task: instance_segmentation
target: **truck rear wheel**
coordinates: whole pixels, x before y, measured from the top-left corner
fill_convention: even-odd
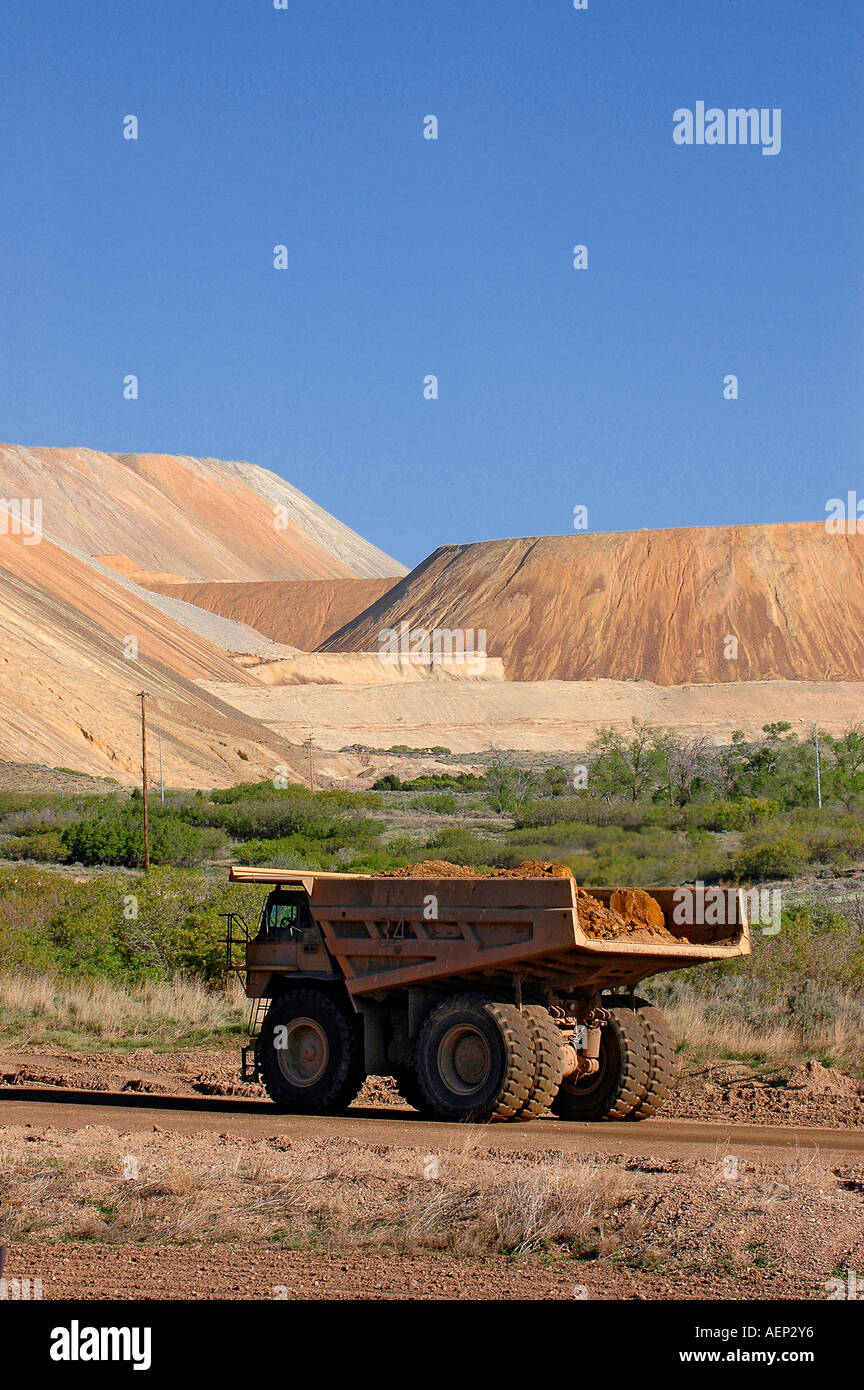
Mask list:
[[[638,1108],[648,1093],[649,1077],[649,1048],[645,1025],[637,1010],[623,1003],[603,1000],[603,1007],[609,1009],[610,1019],[602,1028],[598,1071],[582,1078],[565,1078],[552,1104],[553,1113],[564,1119],[591,1121],[621,1119],[627,1118]]]
[[[562,1044],[560,1032],[546,1008],[540,1005],[530,1005],[523,1008],[522,1013],[528,1025],[534,1047],[534,1083],[528,1100],[519,1115],[519,1120],[528,1120],[543,1114],[551,1105],[561,1085],[562,1079]]]
[[[280,1107],[299,1112],[328,1113],[345,1109],[356,1096],[364,1081],[362,1041],[356,1021],[337,1001],[321,991],[306,989],[288,990],[272,1001],[263,1024],[258,1046],[260,1072],[269,1097]]]
[[[428,1014],[416,1039],[415,1052],[417,1079],[426,1107],[441,1118],[474,1121],[507,1120],[519,1118],[534,1085],[534,1048],[528,1024],[516,1006],[490,1001],[475,994],[446,999]]]
[[[645,1095],[640,1103],[627,1118],[633,1120],[650,1117],[659,1111],[675,1087],[674,1046],[668,1026],[661,1012],[646,1001],[637,998],[635,1002],[639,1016],[645,1029],[649,1058],[649,1076]]]

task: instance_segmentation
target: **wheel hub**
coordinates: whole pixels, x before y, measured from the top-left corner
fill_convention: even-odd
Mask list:
[[[285,1026],[284,1036],[278,1040],[282,1045],[277,1045],[275,1050],[280,1070],[287,1081],[296,1087],[309,1087],[318,1082],[325,1072],[329,1059],[329,1047],[325,1031],[314,1019],[302,1017],[293,1020]]]
[[[447,1088],[460,1095],[470,1094],[480,1089],[488,1078],[492,1065],[492,1051],[482,1031],[470,1025],[462,1024],[453,1027],[446,1032],[439,1045],[437,1059],[439,1073]]]

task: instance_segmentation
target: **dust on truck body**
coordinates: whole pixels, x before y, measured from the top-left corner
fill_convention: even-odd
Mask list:
[[[393,1076],[404,1100],[424,1113],[455,1120],[528,1120],[550,1109],[562,1119],[643,1119],[657,1112],[674,1086],[672,1041],[661,1013],[634,992],[642,980],[658,973],[749,954],[750,944],[743,894],[728,889],[724,925],[704,925],[704,889],[692,888],[687,926],[674,924],[675,889],[650,890],[666,917],[664,939],[594,939],[580,925],[578,895],[572,878],[390,878],[233,867],[232,881],[270,885],[256,936],[236,935],[237,916],[228,924],[228,966],[241,972],[257,1018],[266,1007],[259,1034],[244,1052],[243,1076],[262,1080],[273,1102],[287,1110],[321,1113],[342,1110],[355,1098],[367,1075]],[[596,888],[590,894],[607,906],[613,890]],[[242,965],[233,956],[238,944],[246,949]]]

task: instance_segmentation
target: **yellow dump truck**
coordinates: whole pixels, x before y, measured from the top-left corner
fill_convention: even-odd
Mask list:
[[[404,1100],[422,1112],[454,1121],[528,1120],[550,1109],[560,1118],[586,1120],[641,1119],[656,1113],[673,1087],[672,1044],[663,1016],[634,992],[642,980],[658,973],[749,954],[750,944],[743,894],[728,889],[726,911],[705,913],[703,888],[650,890],[662,914],[663,929],[630,929],[617,936],[599,931],[593,918],[607,909],[614,890],[596,888],[587,899],[570,877],[378,877],[234,867],[232,881],[270,886],[254,937],[238,914],[228,914],[226,964],[240,973],[253,1004],[249,1046],[243,1049],[243,1079],[261,1079],[275,1105],[290,1111],[329,1113],[342,1110],[355,1098],[367,1075],[393,1076]],[[685,912],[677,911],[681,893],[689,894]]]

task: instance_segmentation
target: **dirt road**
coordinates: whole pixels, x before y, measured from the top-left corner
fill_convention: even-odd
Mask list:
[[[302,1139],[352,1139],[361,1144],[444,1150],[461,1148],[465,1143],[466,1126],[424,1119],[409,1109],[353,1107],[346,1115],[324,1117],[282,1114],[267,1101],[146,1095],[138,1098],[127,1093],[93,1092],[17,1086],[0,1088],[0,1126],[15,1125],[51,1126],[63,1130],[75,1130],[101,1124],[122,1133],[157,1130],[182,1134],[209,1133],[252,1139],[280,1136]],[[728,1152],[780,1162],[798,1162],[802,1152],[817,1150],[827,1158],[860,1158],[864,1153],[864,1132],[818,1127],[760,1126],[659,1118],[634,1123],[616,1122],[587,1124],[544,1118],[525,1124],[501,1124],[470,1129],[479,1148],[536,1153],[619,1154],[701,1157]]]

